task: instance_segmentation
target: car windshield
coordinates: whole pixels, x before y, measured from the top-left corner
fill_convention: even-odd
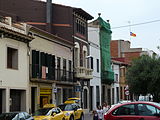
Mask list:
[[[2,113],[0,116],[0,120],[11,120],[15,117],[17,113]]]
[[[63,111],[72,111],[73,109],[72,105],[70,104],[64,104],[57,106]]]
[[[38,116],[47,115],[47,113],[50,112],[48,111],[52,109],[50,108],[42,108],[44,109],[39,109],[36,111],[35,112],[33,115],[34,116]]]

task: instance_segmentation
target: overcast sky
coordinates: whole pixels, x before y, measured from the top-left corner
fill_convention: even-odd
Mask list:
[[[81,8],[90,14],[96,19],[98,17],[98,13],[101,13],[101,17],[105,20],[110,20],[111,27],[113,28],[112,31],[112,39],[115,40],[121,39],[128,40],[131,42],[131,47],[136,48],[140,48],[149,49],[155,51],[156,53],[160,53],[160,52],[157,48],[158,45],[160,45],[160,0],[52,0],[53,3],[56,3],[70,6],[74,7],[78,7]],[[129,20],[131,25],[133,24],[146,23],[146,22],[149,24],[144,24],[135,26],[131,26],[131,31],[137,35],[137,37],[130,37],[129,32],[130,34],[130,28],[128,27],[117,28],[117,29],[114,27],[126,26],[124,25],[129,25]],[[158,22],[151,22],[153,21],[157,21],[158,19]]]

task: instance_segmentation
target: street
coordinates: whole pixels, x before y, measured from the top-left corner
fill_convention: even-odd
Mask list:
[[[84,114],[84,120],[93,120],[93,117],[91,113],[86,113],[88,114]]]

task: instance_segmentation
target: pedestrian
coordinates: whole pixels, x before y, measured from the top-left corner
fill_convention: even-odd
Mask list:
[[[105,114],[110,108],[110,107],[105,101],[103,104],[103,114]]]
[[[98,120],[98,114],[96,110],[93,110],[93,120]]]
[[[98,120],[102,120],[103,118],[103,110],[101,106],[98,106],[97,112],[98,116]]]

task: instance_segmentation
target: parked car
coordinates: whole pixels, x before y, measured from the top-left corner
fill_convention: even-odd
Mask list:
[[[65,120],[84,120],[84,114],[83,110],[78,103],[75,102],[77,101],[72,100],[74,101],[68,100],[70,101],[65,101],[65,103],[57,106],[64,112],[65,116]]]
[[[69,98],[63,103],[67,103],[71,101],[71,102],[76,101],[74,102],[79,104],[80,102],[80,98],[74,97],[70,98]]]
[[[53,104],[46,104],[43,108],[36,110],[34,114],[33,113],[34,120],[65,120],[65,116],[61,109],[57,107]]]
[[[151,102],[146,102],[142,101],[140,102],[130,102],[126,103],[118,104],[117,105],[113,107],[105,113],[104,118],[104,120],[121,120],[119,119],[124,120],[160,120],[160,105],[159,103]]]
[[[34,119],[29,113],[25,112],[6,112],[8,113],[4,113],[0,114],[0,120],[34,120]]]

